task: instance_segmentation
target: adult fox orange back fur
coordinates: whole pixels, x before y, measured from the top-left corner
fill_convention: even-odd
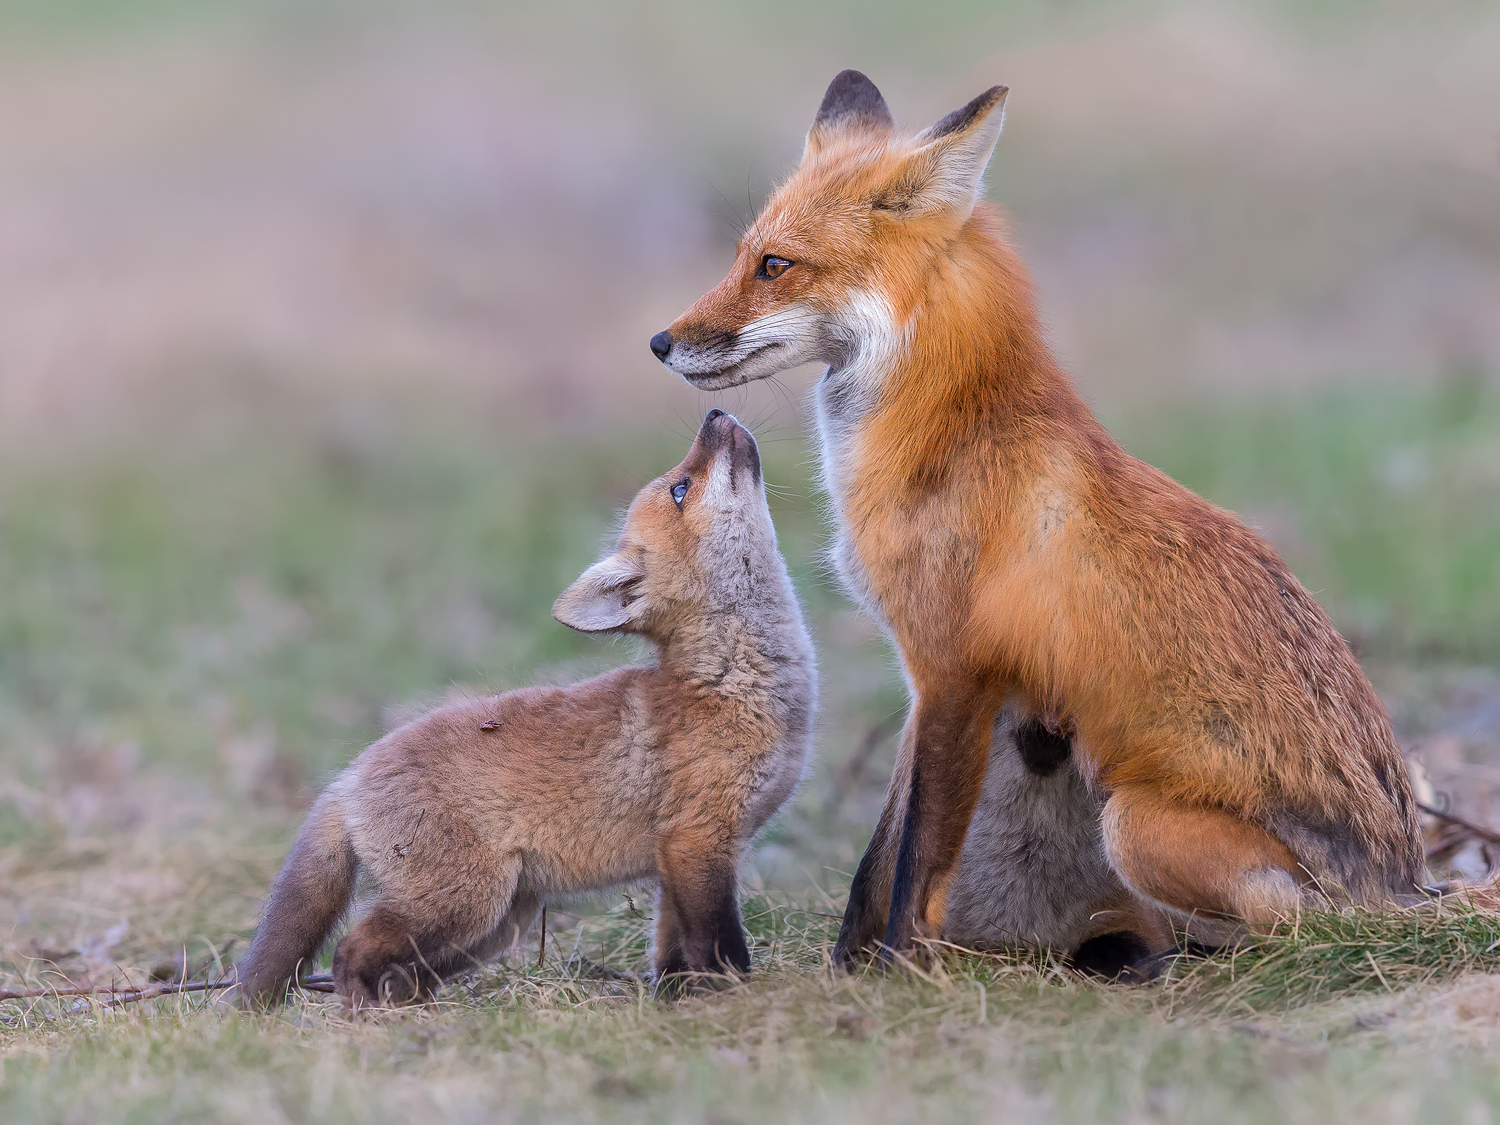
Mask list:
[[[1000,134],[1006,89],[996,86],[915,136],[898,136],[882,95],[864,75],[846,70],[828,87],[798,167],[744,234],[729,276],[651,343],[666,366],[701,388],[725,388],[811,361],[828,365],[815,390],[823,472],[839,527],[834,561],[851,594],[886,625],[899,650],[913,700],[884,812],[854,880],[836,952],[843,961],[878,941],[887,953],[908,952],[919,937],[991,935],[1068,946],[1082,963],[1116,972],[1170,940],[1162,916],[1194,921],[1207,939],[1265,927],[1329,900],[1373,903],[1416,891],[1423,869],[1413,797],[1386,714],[1347,645],[1269,545],[1236,519],[1122,450],[1078,398],[1044,342],[1025,268],[1005,239],[1000,216],[980,199],[982,174]],[[987,822],[968,829],[986,780],[1009,771],[1015,782],[986,797]]]

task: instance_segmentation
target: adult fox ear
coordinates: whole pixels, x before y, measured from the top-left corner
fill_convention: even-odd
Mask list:
[[[557,621],[571,628],[588,633],[628,630],[642,619],[646,606],[642,588],[646,574],[637,551],[620,551],[602,559],[589,568],[562,593],[555,603],[552,612]]]
[[[959,109],[947,115],[915,137],[915,149],[905,158],[897,174],[873,201],[875,208],[895,214],[926,214],[947,210],[966,220],[981,195],[983,174],[1002,130],[1008,87],[994,86]]]
[[[879,140],[887,138],[893,133],[894,121],[885,101],[877,87],[863,74],[853,69],[840,72],[829,85],[807,137],[803,157],[804,161],[817,154],[835,137],[858,130]]]

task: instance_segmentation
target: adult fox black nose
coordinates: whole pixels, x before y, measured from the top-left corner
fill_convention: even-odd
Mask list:
[[[665,330],[654,335],[650,341],[650,347],[654,355],[661,361],[665,361],[672,348],[672,339]]]

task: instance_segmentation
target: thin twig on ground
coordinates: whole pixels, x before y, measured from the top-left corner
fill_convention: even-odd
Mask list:
[[[236,981],[230,977],[213,981],[165,982],[136,987],[114,985],[94,986],[58,986],[11,990],[0,990],[0,1001],[70,997],[106,997],[101,1002],[102,1006],[109,1007],[177,994],[205,992],[227,989],[235,985]],[[332,993],[336,989],[330,974],[316,974],[297,981],[297,987],[309,992]]]
[[[1434,817],[1450,825],[1460,828],[1477,838],[1493,844],[1500,844],[1500,832],[1480,826],[1447,812],[1442,811],[1427,805],[1418,803],[1418,807],[1423,813]]]

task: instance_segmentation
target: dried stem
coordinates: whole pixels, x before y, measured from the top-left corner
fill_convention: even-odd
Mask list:
[[[104,986],[82,986],[44,987],[14,990],[0,990],[0,1001],[65,997],[108,997],[101,1003],[108,1007],[177,994],[205,992],[231,988],[236,982],[232,977],[213,981],[167,982],[138,987]],[[317,974],[299,980],[296,985],[305,991],[328,993],[336,991],[330,974]]]
[[[1446,823],[1460,828],[1479,839],[1495,844],[1500,844],[1500,832],[1480,826],[1450,813],[1444,812],[1424,804],[1418,804],[1418,808],[1425,814],[1432,816]]]

